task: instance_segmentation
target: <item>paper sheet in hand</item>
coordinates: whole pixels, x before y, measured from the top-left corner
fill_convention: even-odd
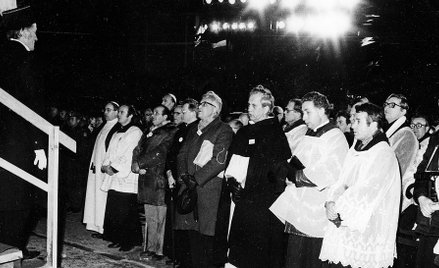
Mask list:
[[[203,167],[208,161],[212,159],[214,146],[210,141],[206,140],[204,140],[202,144],[199,152],[193,162],[194,164],[200,166],[198,167]]]
[[[241,185],[243,187],[245,186],[245,182],[247,174],[249,162],[249,157],[244,157],[239,155],[233,154],[230,161],[225,173],[226,178],[227,177],[234,177]]]

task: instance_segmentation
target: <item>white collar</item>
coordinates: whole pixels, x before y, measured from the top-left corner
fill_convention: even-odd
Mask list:
[[[31,51],[29,47],[24,43],[20,40],[18,39],[10,38],[11,41],[13,41],[17,42],[21,44],[25,47],[26,50],[30,52]]]
[[[402,125],[406,122],[406,118],[407,117],[403,116],[401,117],[392,123],[391,127],[387,130],[385,134],[386,134],[387,138],[388,138],[394,134],[399,128]]]
[[[319,125],[315,128],[312,130],[315,132],[321,127],[329,123],[329,120],[328,119],[326,120],[321,124]]]

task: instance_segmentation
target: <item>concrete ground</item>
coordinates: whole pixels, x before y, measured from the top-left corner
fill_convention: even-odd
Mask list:
[[[116,249],[107,248],[109,242],[91,237],[91,233],[87,231],[82,223],[82,213],[72,213],[67,216],[62,263],[62,267],[71,268],[105,267],[106,268],[120,267],[133,268],[143,267],[150,268],[154,267],[159,268],[169,268],[173,265],[166,265],[164,260],[158,262],[154,262],[150,260],[140,260],[140,254],[142,251],[142,247],[136,247],[132,250],[128,252],[121,252]],[[45,264],[46,250],[46,218],[40,220],[31,237],[28,246],[28,250],[37,250],[41,252],[40,256],[32,260],[25,260],[22,264],[23,268],[41,267]]]

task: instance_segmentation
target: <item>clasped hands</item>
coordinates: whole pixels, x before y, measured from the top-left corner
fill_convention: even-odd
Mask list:
[[[325,203],[326,213],[327,218],[338,227],[340,227],[342,221],[339,214],[336,212],[335,207],[335,202],[333,201],[329,201]]]
[[[101,166],[101,172],[104,173],[108,174],[109,176],[113,176],[115,173],[111,167],[110,165],[105,165]]]

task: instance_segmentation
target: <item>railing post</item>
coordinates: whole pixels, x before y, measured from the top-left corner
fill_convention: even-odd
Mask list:
[[[48,154],[48,199],[47,229],[47,262],[46,266],[48,267],[57,268],[58,232],[58,189],[59,183],[58,179],[59,161],[59,127],[54,125],[49,133]]]

